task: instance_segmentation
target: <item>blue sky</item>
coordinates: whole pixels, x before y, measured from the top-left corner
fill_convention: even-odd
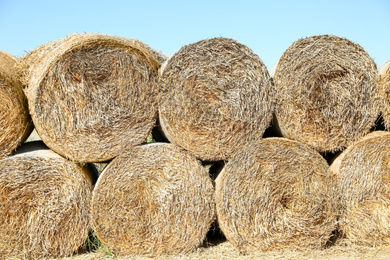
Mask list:
[[[93,32],[111,34],[138,39],[169,56],[186,44],[209,38],[222,36],[235,39],[251,48],[263,61],[269,70],[282,53],[295,41],[304,37],[322,34],[331,34],[345,37],[361,45],[379,66],[390,59],[390,0],[355,0],[301,1],[297,0],[289,1],[271,0],[267,1],[231,0],[219,1],[205,0],[189,1],[160,1],[154,0],[122,1],[100,1],[64,0],[60,1],[26,0],[0,0],[0,49],[19,57],[27,51],[40,45],[60,38],[72,33]]]

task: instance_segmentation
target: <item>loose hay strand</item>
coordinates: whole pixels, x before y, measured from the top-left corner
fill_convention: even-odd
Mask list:
[[[337,216],[337,199],[333,183],[333,177],[324,158],[313,149],[304,144],[283,138],[267,138],[262,140],[253,142],[238,151],[225,166],[216,181],[216,205],[218,221],[223,232],[229,241],[243,253],[254,253],[260,251],[278,250],[285,249],[304,249],[323,248],[336,228]]]
[[[390,181],[388,166],[390,162],[390,133],[382,131],[377,131],[368,135],[349,147],[335,161],[331,168],[336,173],[337,179],[337,185],[339,192],[341,209],[339,222],[340,230],[349,243],[366,246],[381,246],[390,244],[390,189],[389,185]]]
[[[89,231],[90,215],[89,211],[92,189],[89,172],[85,169],[74,163],[63,158],[49,150],[32,150],[1,159],[0,164],[0,220],[0,258],[7,259],[14,257],[23,259],[54,258],[72,255],[84,242]],[[36,145],[31,143],[28,145]]]
[[[184,46],[170,58],[164,66],[161,81],[161,100],[159,106],[159,118],[161,126],[165,134],[170,141],[182,147],[201,160],[210,161],[226,160],[237,149],[249,141],[261,139],[272,118],[274,102],[274,93],[269,74],[261,59],[247,47],[234,40],[225,38],[212,38]]]
[[[18,79],[17,59],[9,54],[2,51],[0,51],[0,127],[1,131],[0,140],[0,158],[10,155],[28,136],[32,130],[31,119],[28,112],[27,101],[22,89],[21,83]]]
[[[369,132],[370,128],[374,125],[380,110],[380,102],[376,64],[361,46],[348,40],[348,39],[330,35],[321,35],[304,38],[293,43],[283,54],[279,59],[274,78],[274,83],[277,95],[277,104],[275,112],[278,123],[283,136],[306,143],[321,152],[334,152],[345,148]]]
[[[30,111],[37,131],[44,142],[52,149],[58,153],[73,160],[84,162],[102,162],[113,158],[128,148],[142,143],[146,138],[155,124],[157,116],[158,76],[158,71],[160,64],[155,52],[151,52],[149,47],[138,41],[119,37],[99,34],[75,34],[50,44],[46,47],[42,47],[26,56],[22,65],[25,77],[24,81],[28,83],[26,91],[29,102]]]
[[[105,247],[117,255],[144,255],[153,256],[165,254],[178,254],[188,252],[201,245],[214,219],[214,191],[211,180],[206,171],[197,160],[185,151],[172,144],[154,143],[133,148],[126,153],[116,158],[105,168],[98,181],[93,192],[91,211],[93,228],[96,235]]]

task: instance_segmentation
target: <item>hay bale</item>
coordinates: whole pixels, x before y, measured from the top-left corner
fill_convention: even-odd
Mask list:
[[[275,113],[280,130],[284,137],[300,141],[306,143],[320,152],[335,152],[348,146],[369,132],[370,128],[375,125],[375,121],[379,115],[380,103],[376,64],[361,46],[346,39],[335,36],[325,35],[304,38],[293,43],[281,56],[275,71],[274,82],[277,98]]]
[[[260,140],[272,117],[274,102],[274,94],[269,74],[261,59],[247,47],[231,39],[223,38],[214,38],[197,42],[183,47],[169,59],[162,73],[162,89],[161,102],[159,106],[159,118],[162,129],[169,140],[185,149],[201,160],[210,161],[226,160],[237,149],[252,140]]]
[[[24,145],[20,153],[0,160],[0,259],[9,259],[13,257],[33,259],[50,258],[72,255],[84,242],[88,235],[90,216],[90,204],[92,189],[92,177],[87,170],[47,149],[43,149],[34,142]]]
[[[379,76],[379,86],[381,91],[381,95],[384,100],[382,110],[381,108],[382,115],[386,128],[389,129],[390,127],[390,60],[387,61],[387,62],[380,66],[378,70]]]
[[[0,158],[10,155],[14,149],[15,149],[26,140],[32,130],[31,119],[28,112],[27,101],[22,89],[22,85],[18,79],[17,59],[11,55],[0,50],[0,127],[1,131],[0,138]]]
[[[100,176],[93,192],[91,212],[92,216],[92,225],[96,235],[105,247],[112,250],[115,254],[134,255],[147,255],[152,256],[164,254],[175,254],[188,252],[201,245],[214,219],[215,206],[213,185],[207,172],[198,161],[187,152],[173,144],[159,143],[153,143],[136,147],[116,158],[108,165]]]
[[[144,141],[155,124],[157,116],[158,70],[160,66],[159,57],[147,46],[136,40],[100,34],[74,34],[55,42],[42,46],[25,57],[21,63],[24,73],[23,81],[28,85],[26,92],[33,121],[40,137],[51,149],[68,158],[83,162],[102,162],[113,158],[123,151]]]
[[[336,228],[337,209],[335,191],[333,184],[333,177],[325,160],[318,152],[304,144],[283,138],[266,138],[259,141],[252,142],[237,152],[225,166],[216,180],[216,205],[218,222],[227,239],[238,249],[244,253],[290,248],[294,249],[323,248]]]
[[[341,233],[345,236],[348,241],[358,245],[371,246],[390,245],[390,179],[388,166],[390,163],[390,133],[382,131],[378,131],[368,135],[346,149],[331,165],[331,170],[335,172],[337,177],[337,186],[339,190],[341,209],[339,223]]]

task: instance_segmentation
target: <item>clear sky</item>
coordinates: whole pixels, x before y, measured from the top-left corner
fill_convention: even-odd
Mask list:
[[[283,52],[295,41],[304,37],[322,34],[331,34],[347,38],[362,46],[379,66],[390,59],[390,0],[332,0],[284,1],[280,0],[256,1],[242,0],[226,1],[198,0],[194,1],[178,0],[130,0],[126,1],[78,0],[45,1],[41,0],[0,0],[0,49],[19,57],[35,47],[73,33],[93,32],[109,34],[138,39],[166,55],[172,54],[186,44],[209,38],[222,36],[235,39],[251,48],[263,61],[269,70]]]

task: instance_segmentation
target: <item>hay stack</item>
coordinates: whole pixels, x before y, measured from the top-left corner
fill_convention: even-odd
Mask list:
[[[89,211],[92,189],[90,172],[76,164],[61,157],[50,150],[31,148],[36,143],[32,142],[25,147],[24,152],[0,160],[0,259],[12,259],[12,257],[35,259],[60,257],[72,255],[84,242],[88,235],[90,215]]]
[[[147,255],[175,254],[189,252],[201,244],[214,219],[214,189],[207,172],[198,161],[185,151],[172,144],[154,143],[133,148],[127,153],[116,158],[108,165],[100,176],[93,192],[91,212],[92,216],[92,223],[95,233],[104,246],[113,250],[114,254]]]
[[[390,60],[380,66],[378,70],[379,74],[379,84],[381,91],[382,96],[384,99],[384,105],[381,111],[382,112],[382,116],[384,120],[386,128],[389,129],[390,127]]]
[[[124,150],[141,143],[145,140],[155,123],[157,117],[158,71],[160,64],[159,57],[147,46],[136,40],[127,39],[118,37],[99,34],[74,34],[55,42],[42,46],[24,58],[21,65],[24,69],[24,81],[28,86],[26,92],[32,117],[38,134],[49,147],[58,153],[73,160],[84,162],[97,162],[106,161],[118,155]]]
[[[17,62],[17,59],[11,55],[0,50],[0,127],[1,131],[0,138],[0,158],[10,155],[14,149],[24,142],[32,130],[31,119],[28,112],[27,101],[22,89],[20,81],[18,80],[19,72],[16,66]]]
[[[369,132],[379,114],[380,107],[377,71],[375,63],[362,47],[344,38],[327,35],[322,35],[301,39],[295,42],[284,52],[279,61],[275,72],[274,83],[277,95],[277,104],[275,112],[281,133],[288,138],[304,142],[321,152],[333,152],[343,149]]]
[[[225,160],[238,148],[250,141],[260,139],[272,119],[274,94],[269,74],[261,59],[247,47],[231,39],[223,38],[214,38],[197,42],[183,47],[169,59],[162,73],[162,96],[159,108],[159,117],[161,126],[165,134],[170,141],[182,147],[201,160],[210,161]]]
[[[351,242],[360,245],[373,246],[390,245],[390,177],[389,173],[390,155],[390,133],[381,131],[370,134],[360,140],[346,150],[332,163],[331,168],[336,174],[340,198],[341,208],[339,224],[342,234]]]
[[[216,205],[218,221],[223,232],[229,241],[242,252],[246,253],[287,248],[296,249],[319,248],[324,247],[336,227],[336,201],[335,190],[333,186],[333,177],[330,173],[328,165],[324,158],[313,149],[304,144],[283,138],[267,138],[260,141],[252,142],[237,152],[225,166],[216,180]]]

